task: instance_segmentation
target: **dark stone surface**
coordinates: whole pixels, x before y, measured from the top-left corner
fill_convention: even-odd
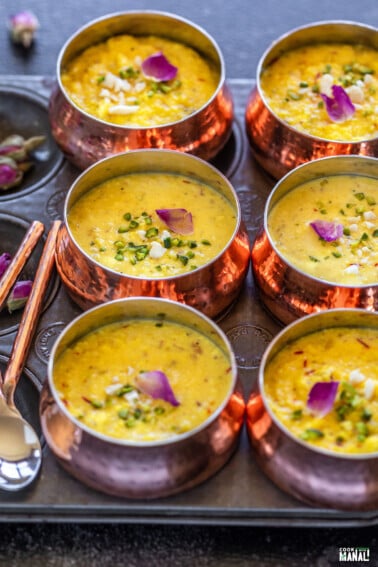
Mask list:
[[[323,567],[340,565],[338,558],[339,547],[366,546],[370,548],[370,566],[378,565],[377,528],[333,529],[318,529],[194,526],[132,525],[100,524],[93,518],[94,524],[0,524],[0,567],[63,566],[147,566],[214,567],[232,566],[271,567]],[[151,1],[135,0],[112,0],[111,4],[105,0],[68,0],[62,1],[48,0],[4,1],[0,5],[0,74],[54,75],[57,55],[66,40],[77,28],[90,20],[108,13],[129,9],[152,9],[174,12],[204,27],[218,42],[224,54],[228,76],[234,78],[250,78],[255,76],[257,62],[271,41],[292,28],[313,21],[336,19],[360,21],[374,26],[378,26],[378,2],[374,0],[361,0],[357,2],[320,0],[234,0],[227,2],[216,0],[181,2],[170,0]],[[9,14],[24,8],[32,9],[42,23],[33,49],[26,53],[10,44],[6,27],[6,19]]]
[[[68,524],[48,525],[27,525],[19,524],[1,528],[0,551],[0,567],[69,567],[75,565],[82,567],[114,567],[122,565],[129,567],[278,567],[334,567],[342,565],[339,561],[339,547],[369,547],[371,561],[363,565],[377,566],[378,550],[376,529],[362,529],[347,531],[339,529],[329,530],[296,530],[281,528],[266,529],[249,527],[238,528],[218,527],[180,526],[97,525],[73,525]],[[361,563],[347,563],[346,565],[361,565]]]

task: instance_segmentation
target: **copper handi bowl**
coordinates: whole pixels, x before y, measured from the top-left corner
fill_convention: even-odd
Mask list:
[[[269,107],[263,94],[260,81],[261,75],[265,68],[284,52],[306,45],[324,42],[363,44],[378,49],[378,29],[369,26],[347,21],[332,21],[315,23],[294,29],[274,42],[263,55],[259,62],[257,70],[256,86],[251,93],[247,103],[245,119],[246,123],[246,130],[253,155],[262,167],[276,179],[280,178],[292,169],[303,163],[316,159],[328,156],[341,155],[364,155],[378,157],[378,138],[369,139],[356,142],[336,141],[320,138],[296,129],[277,117]]]
[[[40,414],[43,432],[48,445],[62,466],[71,474],[84,483],[98,490],[118,496],[132,498],[155,498],[174,494],[192,487],[204,481],[220,469],[229,459],[236,447],[244,416],[245,405],[240,392],[234,355],[227,339],[221,330],[210,320],[191,308],[166,300],[146,298],[137,298],[110,302],[84,313],[67,326],[55,344],[49,360],[48,376],[41,395]],[[192,328],[210,338],[226,355],[230,362],[231,374],[231,385],[226,398],[210,417],[195,429],[163,441],[136,442],[119,440],[99,433],[89,428],[71,415],[57,393],[53,380],[54,366],[58,356],[70,344],[92,330],[103,325],[132,318],[155,318],[164,311],[167,320]]]
[[[378,311],[378,282],[357,287],[328,282],[307,274],[294,266],[281,255],[272,240],[268,228],[268,220],[269,214],[273,207],[281,197],[297,186],[312,179],[341,174],[358,174],[378,178],[378,159],[359,156],[340,156],[320,159],[300,166],[288,174],[276,184],[265,205],[264,224],[252,246],[252,267],[255,281],[262,303],[277,319],[286,324],[300,317],[331,308],[362,308],[372,311]]]
[[[286,345],[304,335],[324,329],[342,326],[378,327],[378,315],[363,310],[345,309],[337,309],[308,316],[286,327],[270,344],[263,357],[259,371],[258,381],[247,403],[247,431],[253,450],[253,456],[267,476],[284,491],[311,505],[349,510],[370,510],[378,508],[378,453],[373,453],[344,455],[310,445],[297,438],[283,426],[268,406],[264,389],[264,372],[269,361]]]
[[[168,150],[139,150],[106,158],[85,171],[75,182],[68,193],[65,204],[64,215],[65,222],[58,235],[56,252],[57,270],[70,296],[81,308],[85,309],[110,300],[133,296],[145,296],[166,298],[190,305],[211,317],[219,315],[235,300],[241,289],[249,266],[250,252],[248,236],[241,220],[240,208],[236,194],[228,180],[212,166],[198,158],[187,154]],[[103,181],[128,173],[148,171],[178,173],[192,177],[207,184],[227,198],[237,213],[234,233],[223,251],[210,262],[190,272],[180,275],[168,277],[164,279],[129,276],[112,270],[101,265],[84,252],[76,242],[71,232],[67,218],[70,209],[79,197]]]
[[[49,113],[52,132],[57,143],[67,158],[79,168],[84,169],[99,160],[110,155],[140,148],[165,148],[191,153],[209,161],[223,148],[231,133],[233,118],[233,100],[229,89],[225,82],[225,67],[223,57],[217,44],[205,31],[191,22],[173,14],[154,11],[131,11],[112,14],[93,21],[83,27],[70,38],[61,50],[57,64],[57,83],[50,98]],[[219,83],[213,95],[204,106],[185,118],[175,122],[153,127],[129,127],[112,124],[95,117],[78,108],[67,95],[61,81],[61,71],[70,60],[86,48],[118,34],[145,35],[153,34],[186,44],[196,50],[214,63],[219,71]]]

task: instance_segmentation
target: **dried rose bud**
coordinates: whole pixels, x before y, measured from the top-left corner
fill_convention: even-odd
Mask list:
[[[32,151],[45,142],[46,138],[45,136],[34,136],[30,138],[29,138],[24,141],[24,148],[29,155]]]
[[[1,279],[10,264],[12,259],[10,254],[5,252],[6,253],[1,254],[0,257],[0,279]]]
[[[23,171],[20,170],[17,163],[11,158],[4,156],[0,156],[0,190],[6,190],[19,185],[23,177]]]
[[[39,22],[36,16],[32,12],[28,11],[22,11],[14,15],[10,16],[9,21],[9,26],[11,37],[14,43],[19,44],[26,48],[30,47],[32,43],[34,38],[35,32],[39,27]]]
[[[24,160],[26,161],[18,162],[17,165],[20,172],[24,173],[27,171],[34,165],[32,161],[28,160]]]
[[[7,143],[5,141],[0,144],[0,156],[6,156],[11,158],[16,161],[20,161],[25,160],[27,156],[26,151],[23,145]]]
[[[16,134],[12,134],[3,139],[1,143],[0,142],[0,147],[2,147],[5,145],[23,146],[25,141],[24,137],[20,135]]]
[[[25,162],[31,152],[45,141],[45,136],[36,136],[26,139],[19,135],[11,135],[4,139],[0,144],[0,156],[5,156],[10,157],[17,162]]]
[[[33,282],[29,280],[25,281],[18,281],[15,285],[10,294],[7,300],[7,306],[9,313],[24,307],[29,296],[31,291]]]

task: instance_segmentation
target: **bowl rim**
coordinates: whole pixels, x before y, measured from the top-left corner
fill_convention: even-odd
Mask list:
[[[286,179],[295,174],[303,168],[307,168],[316,163],[329,161],[344,160],[348,161],[353,159],[369,162],[376,162],[378,165],[378,159],[372,156],[356,155],[337,155],[333,156],[326,156],[303,163],[288,172],[281,178],[277,181],[269,195],[265,204],[263,220],[263,228],[271,246],[274,251],[284,264],[288,265],[291,269],[315,282],[332,287],[351,289],[366,289],[374,287],[378,287],[378,282],[355,285],[356,284],[345,284],[331,281],[314,276],[295,266],[288,260],[276,246],[269,231],[268,224],[268,218],[272,208],[271,204],[276,192],[286,180]],[[294,190],[305,182],[301,182],[289,190],[288,193]],[[337,175],[343,175],[343,173],[329,175],[333,177]],[[351,173],[344,173],[344,175],[355,175]],[[314,177],[315,180],[320,177]],[[372,177],[378,181],[378,178]],[[364,174],[356,174],[361,176]]]
[[[122,298],[98,305],[78,315],[65,327],[53,345],[47,367],[47,383],[55,402],[63,414],[76,426],[90,436],[100,440],[100,441],[117,445],[121,447],[136,448],[150,448],[177,444],[194,437],[216,421],[222,412],[229,403],[232,397],[238,382],[238,372],[235,355],[227,336],[217,324],[205,315],[192,307],[167,299],[151,297],[129,297]],[[110,304],[126,304],[131,302],[143,304],[147,302],[154,303],[158,306],[157,313],[161,310],[163,305],[170,304],[178,310],[189,311],[196,317],[208,324],[221,340],[225,348],[224,352],[229,359],[231,369],[230,376],[230,386],[224,399],[211,415],[196,427],[184,433],[166,439],[151,441],[136,441],[121,439],[105,435],[87,426],[74,417],[67,409],[61,400],[54,383],[53,370],[57,349],[67,333],[83,319],[95,312],[104,309]],[[124,316],[114,322],[128,319]],[[80,336],[86,336],[87,332]]]
[[[285,128],[297,135],[319,142],[337,144],[341,146],[364,144],[378,140],[378,136],[371,138],[364,138],[352,141],[339,140],[317,136],[306,131],[302,131],[289,124],[281,118],[272,110],[265,97],[260,81],[264,68],[264,64],[271,51],[278,46],[282,42],[291,36],[303,30],[332,25],[346,25],[357,28],[362,28],[378,34],[378,28],[371,25],[349,20],[321,20],[298,26],[284,33],[270,43],[261,56],[256,69],[256,89],[265,106],[278,122]],[[328,41],[331,43],[337,43],[334,41]]]
[[[321,456],[333,458],[338,460],[363,461],[369,461],[378,459],[378,451],[367,453],[346,453],[338,452],[316,446],[306,442],[295,435],[280,421],[271,408],[266,396],[264,385],[264,372],[271,352],[279,341],[294,328],[298,326],[303,325],[305,321],[318,318],[327,318],[334,314],[353,313],[364,315],[368,317],[376,318],[377,322],[376,328],[378,329],[378,313],[359,308],[336,308],[310,314],[294,321],[282,329],[273,339],[265,351],[262,357],[258,373],[258,386],[265,410],[269,415],[272,421],[279,430],[295,444],[300,446],[306,450],[313,451]],[[312,334],[319,331],[307,331],[300,337]],[[325,329],[336,327],[335,325],[321,327]],[[337,327],[343,327],[342,321]],[[284,343],[282,348],[291,342]],[[354,327],[351,325],[343,325],[346,327]]]
[[[141,148],[120,153],[108,156],[96,162],[86,169],[75,179],[67,193],[65,198],[63,215],[64,221],[64,225],[71,240],[86,260],[107,272],[118,277],[126,278],[134,280],[155,282],[164,281],[176,281],[182,278],[197,274],[217,261],[227,250],[235,239],[240,229],[242,221],[241,214],[241,206],[236,191],[228,178],[213,165],[199,157],[194,155],[168,149],[145,149]],[[211,260],[195,269],[182,273],[164,277],[138,276],[125,273],[112,269],[99,262],[93,258],[78,244],[71,231],[68,220],[68,203],[72,193],[88,172],[106,162],[125,158],[129,155],[146,153],[147,154],[152,153],[153,155],[162,154],[168,154],[180,156],[180,159],[190,161],[198,162],[219,176],[220,180],[227,185],[234,199],[234,203],[230,202],[236,213],[235,227],[230,237],[224,247]],[[142,171],[145,173],[153,173],[155,169],[148,169],[148,165],[146,169]],[[172,168],[172,174],[181,174]],[[96,187],[95,185],[85,193],[87,193]],[[209,185],[212,190],[217,191],[217,189]],[[127,171],[121,175],[128,175]]]
[[[117,131],[124,132],[129,130],[134,131],[136,130],[147,131],[151,129],[160,130],[180,124],[200,113],[214,101],[225,84],[226,75],[225,62],[221,49],[216,41],[204,28],[188,19],[168,11],[152,10],[144,9],[146,10],[129,10],[113,12],[94,19],[88,22],[75,31],[66,41],[63,45],[58,55],[56,66],[56,80],[61,92],[68,103],[79,113],[89,119],[95,122],[112,128]],[[161,124],[145,126],[141,125],[125,125],[119,124],[102,119],[94,115],[79,107],[71,98],[62,84],[61,75],[62,61],[66,51],[72,42],[82,33],[91,26],[99,24],[107,20],[121,16],[129,16],[163,16],[174,21],[178,21],[193,28],[205,37],[216,51],[219,62],[219,78],[217,86],[209,99],[199,108],[178,120]],[[106,39],[115,36],[109,35]]]

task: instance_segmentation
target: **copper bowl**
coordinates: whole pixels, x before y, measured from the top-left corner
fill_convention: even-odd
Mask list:
[[[114,299],[133,296],[145,296],[166,298],[190,305],[211,317],[215,317],[224,311],[238,296],[249,267],[250,251],[248,237],[241,220],[240,208],[236,194],[228,180],[212,166],[198,158],[187,154],[168,150],[136,150],[104,159],[85,171],[75,182],[68,193],[65,201],[64,216],[65,223],[61,228],[57,239],[56,258],[58,272],[72,299],[83,309]],[[184,274],[161,279],[130,276],[114,271],[101,265],[83,251],[75,241],[67,221],[68,212],[77,199],[86,192],[107,179],[132,172],[146,172],[146,171],[178,173],[200,180],[221,193],[234,207],[237,219],[234,232],[225,248],[210,263]]]
[[[145,298],[129,299],[112,302],[96,307],[80,316],[68,325],[54,345],[49,361],[47,378],[41,395],[40,410],[41,424],[46,441],[56,458],[67,471],[84,483],[98,490],[121,497],[138,498],[155,498],[170,495],[190,488],[204,481],[220,469],[227,461],[235,450],[243,421],[245,405],[240,390],[235,359],[227,338],[213,322],[193,309],[168,300]],[[70,414],[56,391],[53,381],[54,364],[58,356],[70,344],[92,330],[106,324],[131,318],[157,318],[164,311],[167,320],[192,328],[210,338],[226,355],[230,363],[231,385],[226,398],[210,417],[199,426],[192,430],[167,440],[150,442],[123,441],[98,433],[84,425]]]
[[[378,49],[378,29],[369,26],[352,22],[342,21],[332,21],[315,23],[294,29],[274,42],[263,55],[259,62],[257,70],[256,88],[252,91],[247,103],[245,119],[247,136],[254,156],[261,166],[275,178],[279,179],[289,171],[302,163],[327,156],[342,155],[362,155],[378,157],[378,138],[369,139],[355,142],[334,141],[317,137],[300,131],[289,125],[273,113],[264,97],[260,82],[261,75],[265,68],[284,52],[306,45],[327,42],[359,43]]]
[[[191,22],[173,14],[154,11],[132,11],[112,14],[93,21],[80,29],[69,39],[60,52],[57,64],[57,82],[50,98],[49,113],[51,129],[57,143],[67,158],[79,168],[84,169],[104,157],[129,150],[144,148],[166,148],[192,153],[206,160],[213,158],[223,147],[231,134],[233,115],[233,101],[230,91],[225,82],[225,67],[223,57],[217,44],[205,31]],[[129,127],[112,124],[95,117],[78,108],[67,95],[61,81],[61,71],[69,61],[86,48],[115,35],[124,33],[134,35],[153,34],[187,44],[215,64],[219,72],[219,83],[213,95],[204,106],[188,116],[178,121],[153,127]]]
[[[258,382],[250,396],[247,406],[247,428],[255,459],[268,477],[284,491],[311,505],[350,510],[370,510],[378,508],[378,453],[345,455],[309,445],[296,437],[283,426],[271,410],[267,402],[264,390],[264,374],[267,364],[285,345],[300,337],[326,328],[354,326],[378,328],[378,315],[363,310],[351,309],[337,309],[308,316],[286,327],[272,342],[264,354],[259,371]]]
[[[288,174],[276,184],[265,205],[264,224],[258,235],[252,247],[252,267],[255,281],[262,303],[276,318],[285,324],[289,323],[299,317],[330,308],[362,308],[372,311],[378,311],[378,283],[362,285],[358,287],[333,283],[309,275],[292,265],[280,253],[273,242],[268,229],[268,219],[270,211],[281,197],[299,185],[312,179],[341,174],[362,175],[378,178],[378,160],[373,158],[358,156],[339,156],[320,159],[300,166]]]

